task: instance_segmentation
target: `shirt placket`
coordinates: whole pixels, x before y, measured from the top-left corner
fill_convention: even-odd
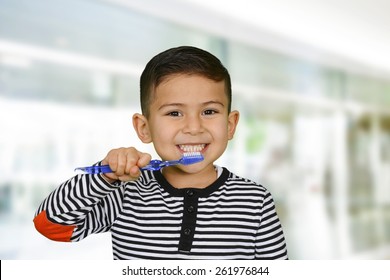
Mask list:
[[[198,197],[197,192],[191,189],[186,190],[184,195],[183,212],[183,217],[180,236],[179,247],[179,251],[190,252],[192,247],[196,225],[196,221],[198,206]]]

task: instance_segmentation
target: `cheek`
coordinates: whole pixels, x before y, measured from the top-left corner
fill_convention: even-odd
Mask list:
[[[160,128],[160,129],[158,128],[154,128],[156,129],[152,129],[151,133],[153,142],[156,142],[157,139],[157,142],[163,141],[164,137],[164,129]]]
[[[152,141],[155,142],[160,143],[164,143],[172,140],[174,133],[172,130],[172,126],[164,125],[164,123],[159,123],[159,125],[157,125],[151,126],[151,131]]]
[[[220,140],[228,140],[229,136],[227,122],[225,121],[221,121],[219,122],[214,124],[211,129],[212,129],[215,138],[216,138]]]

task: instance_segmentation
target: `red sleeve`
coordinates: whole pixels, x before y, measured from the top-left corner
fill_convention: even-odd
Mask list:
[[[33,221],[38,232],[39,232],[46,237],[50,239],[55,241],[70,242],[70,239],[76,226],[74,225],[63,225],[54,223],[48,220],[47,215],[45,210],[44,210],[35,217]]]

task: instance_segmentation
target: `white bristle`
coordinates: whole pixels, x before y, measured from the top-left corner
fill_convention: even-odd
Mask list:
[[[184,154],[183,152],[183,157],[196,157],[201,156],[201,152],[185,152]]]

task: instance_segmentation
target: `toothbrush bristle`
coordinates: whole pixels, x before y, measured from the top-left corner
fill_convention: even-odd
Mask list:
[[[184,165],[187,165],[196,163],[204,160],[204,159],[203,155],[199,152],[188,152],[184,153],[180,163]]]

